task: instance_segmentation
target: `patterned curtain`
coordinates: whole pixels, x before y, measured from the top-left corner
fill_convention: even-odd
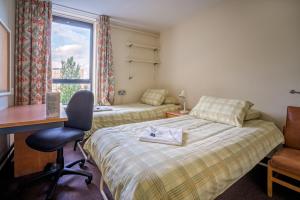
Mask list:
[[[98,92],[98,103],[101,105],[109,105],[113,104],[114,98],[114,78],[112,65],[113,63],[112,52],[111,35],[110,20],[109,16],[100,16],[100,18],[98,26],[99,30],[97,31],[98,57],[98,86],[97,84]]]
[[[51,90],[51,59],[50,55],[51,45],[51,32],[52,10],[52,5],[51,1],[33,0],[16,0],[16,14],[15,37],[15,104],[18,105],[40,104],[45,102],[45,95],[47,90]]]

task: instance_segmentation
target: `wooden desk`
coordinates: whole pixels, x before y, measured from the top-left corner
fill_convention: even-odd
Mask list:
[[[46,118],[46,107],[44,104],[40,105],[14,106],[0,111],[0,134],[14,134],[15,145],[14,146],[15,150],[14,157],[14,173],[15,177],[21,176],[36,172],[42,171],[46,164],[50,162],[54,162],[56,158],[56,152],[46,153],[36,151],[28,147],[25,142],[26,138],[35,131],[49,128],[62,127],[67,119],[66,113],[62,107],[61,110],[60,116],[53,118]]]

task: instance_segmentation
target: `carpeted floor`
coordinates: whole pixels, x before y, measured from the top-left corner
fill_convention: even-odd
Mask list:
[[[245,176],[237,182],[217,198],[217,200],[294,200],[300,199],[300,195],[293,191],[289,190],[277,185],[274,185],[274,194],[273,198],[268,198],[266,194],[266,168],[261,166],[257,166]],[[84,199],[93,200],[101,200],[102,198],[99,191],[100,174],[98,169],[94,166],[90,164],[86,164],[88,170],[93,173],[93,180],[90,185],[86,185],[83,177],[75,176],[65,176],[60,179],[56,192],[55,199],[62,200],[86,200]],[[0,180],[0,199],[16,199],[35,200],[44,199],[46,190],[49,183],[48,181],[41,181],[25,189],[18,194],[16,190],[20,181],[12,178],[12,166],[8,166],[6,170],[2,171],[0,175],[1,179]],[[82,157],[79,151],[74,152],[72,149],[72,143],[65,148],[65,158],[66,162],[73,161]],[[110,194],[106,187],[106,193],[109,199],[113,199]]]

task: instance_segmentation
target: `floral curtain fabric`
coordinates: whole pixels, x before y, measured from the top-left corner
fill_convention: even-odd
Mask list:
[[[31,0],[16,0],[16,7],[15,44],[15,104],[18,105],[40,104],[45,102],[45,98],[47,90],[51,90],[51,57],[50,53],[51,47],[51,31],[52,9],[52,5],[51,1]]]
[[[98,89],[98,103],[101,105],[109,105],[113,104],[114,98],[114,83],[113,66],[112,68],[113,63],[112,50],[111,36],[110,17],[108,16],[100,16],[98,27],[99,28],[97,32],[97,41],[98,45],[97,49],[98,53],[98,83],[97,87]]]

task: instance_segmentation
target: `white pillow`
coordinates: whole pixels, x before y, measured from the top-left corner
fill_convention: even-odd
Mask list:
[[[251,102],[247,101],[232,99],[218,98],[216,97],[202,96],[199,101],[197,105],[194,107],[190,113],[190,115],[204,119],[221,123],[223,123],[235,126],[242,127],[245,117],[249,109],[253,105]]]

